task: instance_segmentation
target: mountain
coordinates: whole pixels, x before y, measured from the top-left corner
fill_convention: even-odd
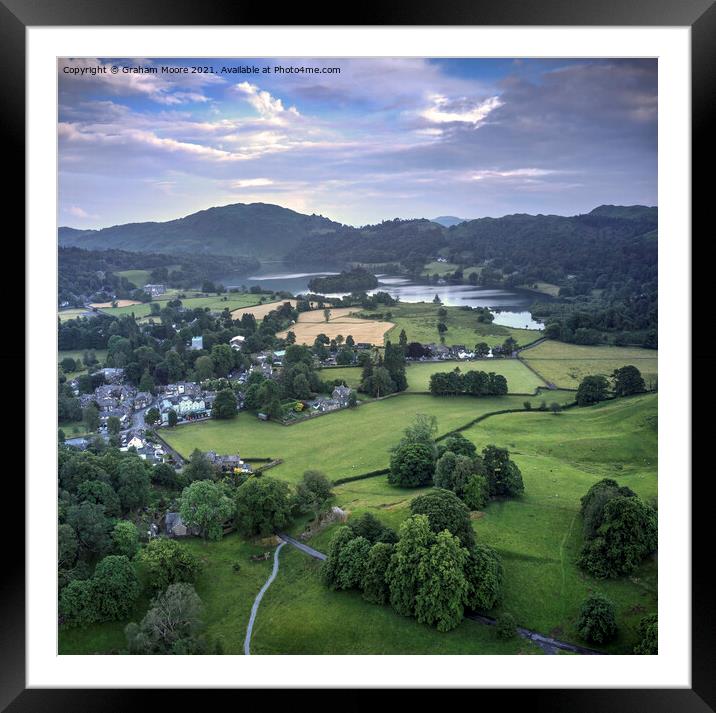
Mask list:
[[[130,223],[97,230],[83,231],[68,227],[60,227],[58,231],[59,244],[63,247],[79,247],[87,249],[118,249],[130,251],[161,253],[188,253],[214,255],[247,256],[262,258],[281,258],[303,239],[340,229],[342,225],[318,215],[306,215],[275,205],[261,203],[243,204],[239,203],[205,210],[177,219],[165,222]]]
[[[432,219],[430,221],[436,223],[448,228],[459,224],[467,221],[468,219],[461,218],[454,216],[440,216]]]

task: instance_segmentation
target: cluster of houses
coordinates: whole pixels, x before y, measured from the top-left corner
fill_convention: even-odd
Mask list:
[[[330,398],[320,397],[306,402],[307,406],[316,412],[321,413],[326,413],[348,407],[350,395],[352,390],[343,384],[334,388]]]
[[[176,413],[178,421],[186,421],[209,417],[215,396],[215,392],[203,391],[199,384],[192,382],[178,382],[164,387],[157,401],[156,406],[159,412],[161,423],[165,425],[169,423],[170,411]]]
[[[142,392],[131,386],[120,383],[106,383],[99,386],[91,394],[79,394],[78,386],[76,381],[69,383],[78,396],[81,408],[85,408],[93,403],[98,407],[100,427],[106,427],[109,418],[116,417],[124,429],[129,426],[134,412],[147,408],[153,402],[153,396],[147,392]]]

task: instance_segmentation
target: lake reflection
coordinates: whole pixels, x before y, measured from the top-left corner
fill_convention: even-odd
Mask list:
[[[378,275],[379,287],[368,292],[370,295],[382,290],[403,302],[432,302],[436,294],[444,305],[455,306],[488,307],[495,315],[494,323],[517,328],[542,329],[543,325],[530,317],[529,307],[535,300],[536,294],[527,290],[482,288],[469,285],[439,285],[416,282],[402,276]],[[312,277],[339,274],[334,270],[297,271],[284,263],[264,263],[257,273],[247,278],[237,278],[230,276],[216,280],[228,287],[256,286],[275,291],[286,291],[297,295],[308,291],[308,283]],[[325,297],[342,297],[349,293],[330,293]]]

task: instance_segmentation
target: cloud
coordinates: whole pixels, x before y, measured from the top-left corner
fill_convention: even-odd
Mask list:
[[[232,182],[232,188],[242,188],[257,187],[270,186],[274,184],[274,181],[264,178],[256,178],[252,179],[243,179],[237,180]]]
[[[285,123],[288,117],[294,118],[300,116],[298,110],[293,106],[287,109],[284,108],[281,99],[272,96],[268,91],[262,90],[257,86],[245,81],[234,86],[236,92],[246,97],[249,104],[255,108],[262,118],[273,123]]]
[[[463,98],[455,100],[451,100],[444,96],[434,95],[430,97],[432,105],[420,112],[421,116],[433,123],[449,123],[456,122],[469,123],[476,126],[481,124],[492,111],[503,105],[499,97],[494,96],[479,102]]]
[[[73,205],[68,208],[66,212],[74,217],[84,219],[95,217],[86,211],[82,208],[78,206]]]

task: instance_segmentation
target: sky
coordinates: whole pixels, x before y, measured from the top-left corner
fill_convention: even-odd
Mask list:
[[[453,216],[472,218],[518,213],[576,215],[602,204],[657,204],[657,60],[438,59],[388,58],[364,59],[79,59],[58,60],[59,225],[91,229],[130,222],[171,220],[209,207],[238,203],[271,203],[357,226],[394,218]],[[191,67],[205,67],[212,71],[192,72]]]

